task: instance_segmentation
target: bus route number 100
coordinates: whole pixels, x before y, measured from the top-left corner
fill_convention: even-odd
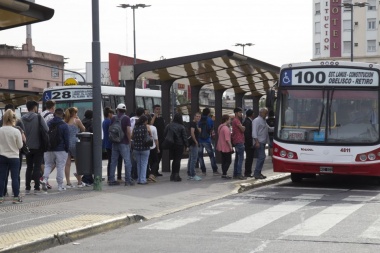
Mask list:
[[[302,83],[303,82],[309,84],[313,83],[314,82],[321,84],[323,84],[326,80],[326,73],[321,71],[316,72],[316,73],[310,71],[302,72],[304,71],[300,71],[294,75],[296,76],[294,77],[298,78],[297,81],[298,83]]]

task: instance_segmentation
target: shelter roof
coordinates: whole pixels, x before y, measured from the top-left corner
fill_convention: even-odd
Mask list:
[[[190,85],[191,86],[202,86],[207,89],[222,90],[233,89],[235,94],[242,93],[246,95],[261,96],[266,94],[266,92],[272,88],[278,80],[280,68],[276,66],[227,50],[218,51],[169,59],[166,59],[153,62],[138,64],[135,67],[135,77],[142,76],[149,79],[164,81],[171,81]]]

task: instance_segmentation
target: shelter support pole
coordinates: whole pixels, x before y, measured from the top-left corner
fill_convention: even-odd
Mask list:
[[[170,123],[171,119],[170,118],[170,100],[171,102],[170,94],[170,90],[174,80],[170,80],[172,81],[159,82],[161,83],[161,102],[162,100],[161,107],[162,117],[164,118],[165,122],[166,125]],[[170,166],[170,161],[169,150],[161,150],[162,154],[162,171],[165,172],[169,172],[171,171]]]
[[[194,114],[200,110],[199,103],[199,94],[202,87],[203,86],[191,86],[191,106],[190,121],[194,120],[193,119]]]
[[[216,144],[219,136],[218,135],[218,128],[221,123],[222,115],[222,98],[225,90],[215,90],[215,119],[214,123],[215,137],[215,146]],[[217,163],[221,163],[221,153],[218,151],[216,151],[216,155],[215,153]]]
[[[128,115],[136,110],[135,93],[135,80],[126,80],[125,83],[125,104],[127,109],[127,113]]]
[[[236,94],[235,92],[235,107],[238,107],[243,108],[243,100],[245,93],[238,93]]]
[[[260,97],[261,96],[252,96],[253,107],[252,109],[254,113],[254,118],[255,118],[259,115],[260,103],[259,105]]]

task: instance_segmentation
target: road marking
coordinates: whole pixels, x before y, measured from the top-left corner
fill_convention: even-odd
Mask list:
[[[362,202],[368,202],[374,199],[377,196],[371,196],[355,195],[351,195],[349,196],[348,197],[343,199],[343,201]]]
[[[242,233],[250,233],[271,223],[291,213],[296,211],[305,206],[313,202],[314,201],[300,201],[296,200],[294,201],[289,201],[283,202],[277,205],[270,208],[249,216],[240,220],[218,229],[213,231],[216,232]]]
[[[297,199],[312,200],[318,200],[324,197],[326,195],[324,194],[301,194],[301,195],[293,197],[293,199]]]
[[[166,230],[170,230],[185,226],[186,225],[196,222],[202,219],[202,217],[197,217],[199,218],[194,217],[192,218],[182,218],[178,219],[175,218],[159,222],[140,228],[141,229],[147,229]]]
[[[360,235],[360,237],[365,238],[367,238],[380,239],[380,218],[374,222],[369,228]]]
[[[286,236],[292,235],[303,236],[319,236],[321,235],[340,222],[354,212],[365,205],[363,204],[335,204],[335,205],[328,207],[317,214],[311,217],[303,222],[284,232],[282,234]]]
[[[35,218],[27,219],[12,223],[11,223],[0,225],[0,227],[3,227],[16,224],[23,223],[29,221],[33,221],[38,219],[42,219],[48,217],[58,215],[56,214],[50,214],[52,215],[47,215]]]

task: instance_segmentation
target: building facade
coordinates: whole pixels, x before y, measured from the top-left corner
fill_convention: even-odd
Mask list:
[[[364,6],[359,5],[356,0],[313,0],[313,61],[330,60],[336,60],[351,61],[351,42],[354,51],[352,51],[353,61],[376,63],[380,63],[380,36],[379,25],[380,19],[379,4],[379,0],[367,0]],[[350,40],[353,35],[353,41]],[[353,20],[351,17],[353,14]]]

